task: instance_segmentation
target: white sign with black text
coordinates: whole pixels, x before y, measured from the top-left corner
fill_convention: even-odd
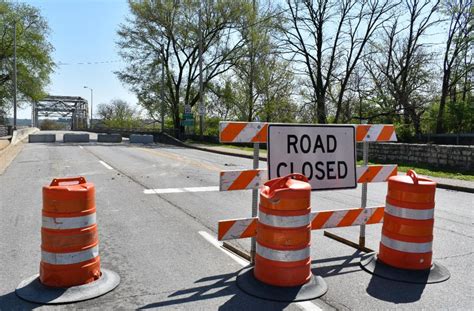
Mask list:
[[[313,190],[321,190],[355,188],[357,184],[356,168],[355,127],[351,125],[314,125],[292,124],[269,124],[268,129],[268,165],[269,179],[285,176],[291,173],[301,173],[308,178]]]

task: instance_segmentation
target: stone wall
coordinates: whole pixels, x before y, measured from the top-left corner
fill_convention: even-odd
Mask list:
[[[447,169],[457,171],[463,173],[469,172],[474,174],[474,146],[439,145],[427,144],[384,143],[369,143],[369,162],[401,164],[415,164]],[[362,144],[358,143],[357,149],[358,159],[362,159]]]

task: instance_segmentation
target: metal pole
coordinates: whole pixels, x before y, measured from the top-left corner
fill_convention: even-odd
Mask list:
[[[91,129],[93,125],[93,123],[92,125],[93,119],[93,90],[92,88],[90,89],[91,93],[91,109],[90,124]]]
[[[13,114],[14,112],[13,119],[13,130],[16,130],[17,120],[17,58],[16,33],[17,35],[16,28],[16,19],[13,24],[13,34],[14,32],[13,45],[14,50],[13,53],[13,60],[14,64],[13,69],[13,84],[14,88],[13,101]]]
[[[257,217],[258,209],[258,201],[259,189],[252,189],[252,217]],[[258,169],[259,167],[259,143],[254,143],[253,146],[254,147],[253,151],[253,169]],[[253,264],[255,260],[256,245],[256,241],[254,236],[251,239],[251,251],[250,249],[251,263]]]
[[[199,82],[200,106],[198,110],[199,111],[200,127],[200,136],[201,142],[203,139],[203,116],[200,110],[204,108],[203,79],[203,46],[202,23],[202,8],[201,1],[199,1],[199,55]]]
[[[164,133],[164,126],[165,118],[164,114],[165,114],[164,94],[164,90],[165,84],[164,86],[165,77],[164,72],[165,68],[164,63],[165,60],[164,55],[164,49],[162,44],[161,47],[162,64],[161,83],[160,93],[161,103],[161,132]]]
[[[368,187],[367,189],[368,184],[363,182],[362,187],[361,207],[365,209],[366,208],[367,204],[367,193]],[[363,160],[364,166],[368,166],[368,156],[369,146],[368,142],[364,141],[363,144]],[[359,246],[361,247],[365,247],[365,229],[366,229],[365,225],[361,225],[360,227]],[[366,212],[364,209],[364,215]]]
[[[250,45],[250,84],[249,90],[250,96],[249,101],[252,101],[253,91],[253,64],[254,60],[253,55],[253,42],[251,38]],[[257,217],[258,213],[258,201],[259,189],[252,189],[252,217]],[[258,169],[259,165],[259,148],[260,146],[258,142],[253,144],[254,149],[253,156],[253,169]],[[255,237],[252,237],[251,242],[251,248],[250,252],[251,258],[251,262],[253,265],[255,261],[256,245],[256,241]],[[253,0],[253,13],[256,14],[256,2],[257,1]]]

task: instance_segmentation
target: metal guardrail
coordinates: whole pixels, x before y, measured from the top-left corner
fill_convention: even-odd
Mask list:
[[[13,129],[12,131],[12,126],[8,125],[9,126],[1,125],[0,126],[0,137],[8,136],[12,135]]]

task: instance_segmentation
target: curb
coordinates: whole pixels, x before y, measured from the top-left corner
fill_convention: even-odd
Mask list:
[[[229,156],[233,156],[243,158],[253,159],[253,156],[245,154],[241,154],[211,149],[200,147],[195,146],[181,142],[182,145],[189,148],[203,151],[208,152],[220,154]],[[470,193],[474,193],[474,188],[465,187],[456,185],[452,185],[443,183],[437,183],[437,188],[462,192]],[[260,162],[261,161],[267,161],[267,157],[259,157]]]
[[[461,186],[451,185],[449,184],[437,183],[437,186],[435,187],[448,190],[460,191],[461,192],[474,193],[474,188],[465,187]]]
[[[224,155],[231,156],[239,157],[242,158],[253,159],[253,156],[251,155],[235,153],[218,150],[216,150],[200,147],[191,145],[184,143],[182,143],[182,145],[189,148],[203,151],[208,152]],[[261,156],[259,156],[259,160],[262,161],[267,161],[267,157]]]

